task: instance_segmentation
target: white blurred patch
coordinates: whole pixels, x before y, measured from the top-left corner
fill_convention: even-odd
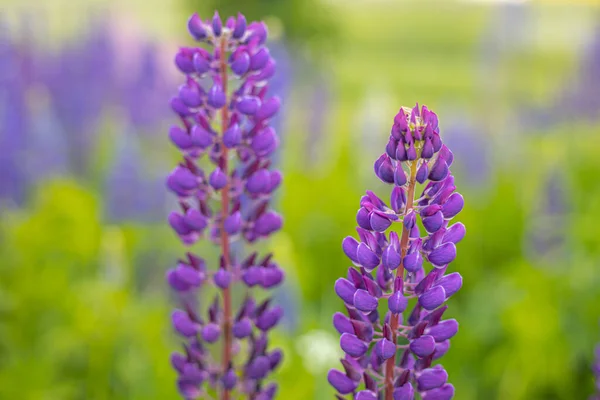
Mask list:
[[[321,374],[333,366],[338,360],[341,354],[338,342],[338,338],[330,333],[322,330],[313,330],[300,337],[297,342],[296,346],[296,350],[303,359],[304,368],[312,374],[316,376]]]

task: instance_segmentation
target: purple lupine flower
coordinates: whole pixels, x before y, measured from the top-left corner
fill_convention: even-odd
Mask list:
[[[175,65],[187,76],[177,96],[171,98],[171,106],[181,119],[181,124],[170,129],[169,138],[182,151],[183,159],[167,178],[167,187],[178,195],[181,211],[169,214],[168,222],[188,247],[204,236],[220,247],[221,254],[213,270],[209,271],[206,261],[189,251],[167,275],[168,282],[179,295],[181,307],[172,314],[174,329],[185,338],[184,353],[173,353],[172,362],[179,375],[178,385],[181,395],[188,400],[202,397],[208,392],[220,392],[222,399],[229,399],[233,393],[258,399],[272,399],[277,389],[275,383],[265,384],[264,379],[281,363],[282,351],[268,349],[268,333],[281,319],[283,310],[268,299],[258,303],[249,293],[233,306],[232,291],[248,292],[243,287],[274,288],[283,281],[284,275],[269,253],[260,257],[257,251],[244,256],[232,250],[232,239],[239,239],[251,243],[267,237],[281,228],[283,218],[269,208],[272,192],[281,184],[281,173],[271,169],[270,157],[278,146],[278,139],[269,122],[279,109],[279,98],[268,96],[268,79],[274,74],[275,62],[264,45],[268,32],[263,22],[246,23],[245,16],[229,17],[224,25],[216,12],[212,19],[204,21],[195,13],[188,21],[189,32],[204,47],[184,47],[176,54]],[[196,305],[195,298],[201,288],[212,284],[220,291],[205,314]],[[221,341],[219,353],[212,358],[205,344]],[[210,167],[203,171],[198,162],[204,157]]]
[[[348,269],[347,277],[336,280],[334,288],[345,304],[348,314],[336,313],[333,326],[341,333],[340,346],[347,355],[341,360],[344,372],[333,369],[328,374],[329,383],[342,395],[352,394],[354,399],[413,399],[416,392],[424,399],[451,399],[454,394],[454,386],[447,382],[448,375],[440,364],[431,365],[449,349],[449,340],[459,331],[456,319],[441,319],[447,307],[444,303],[462,287],[462,276],[457,272],[446,274],[447,266],[456,258],[456,244],[466,235],[463,223],[449,223],[463,209],[463,197],[455,191],[454,179],[449,170],[454,155],[440,140],[437,115],[424,106],[420,109],[417,104],[413,109],[402,107],[395,118],[386,151],[375,163],[375,172],[379,179],[393,186],[388,204],[371,191],[361,198],[357,219],[359,240],[349,236],[343,240],[342,249],[355,266]],[[401,233],[394,231],[386,232],[390,227],[398,227]],[[385,313],[380,315],[379,308],[385,308]],[[425,262],[431,264],[431,268],[425,268]],[[362,383],[365,388],[357,391]]]

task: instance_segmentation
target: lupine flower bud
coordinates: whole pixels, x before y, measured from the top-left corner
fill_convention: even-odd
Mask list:
[[[279,98],[264,98],[266,81],[274,72],[275,64],[264,44],[267,32],[264,23],[253,23],[247,26],[244,15],[229,18],[225,24],[216,11],[212,19],[203,21],[196,13],[188,19],[188,29],[193,38],[201,43],[201,47],[180,49],[175,58],[176,67],[187,77],[170,104],[182,123],[169,129],[169,139],[183,154],[182,162],[167,177],[167,187],[178,196],[181,211],[173,211],[168,218],[169,224],[187,246],[203,238],[219,245],[221,255],[217,267],[209,272],[204,260],[190,252],[166,273],[166,281],[179,294],[180,308],[172,314],[172,323],[176,332],[184,338],[185,354],[173,353],[171,361],[178,374],[177,384],[181,395],[187,399],[205,398],[211,392],[226,393],[226,398],[245,397],[266,400],[275,397],[277,386],[263,381],[282,361],[282,351],[268,349],[268,332],[278,324],[283,314],[283,308],[271,304],[270,299],[258,305],[250,295],[236,305],[231,291],[243,291],[239,286],[273,288],[284,280],[283,272],[268,253],[262,258],[255,252],[245,256],[231,251],[231,235],[251,243],[280,230],[283,218],[269,208],[271,194],[281,183],[281,172],[268,169],[271,163],[268,157],[277,149],[278,141],[275,130],[266,123],[279,109]],[[208,285],[214,285],[218,294],[206,309],[202,310],[195,299]],[[200,160],[214,164],[205,171],[200,168]],[[218,354],[210,355],[211,348],[218,348]],[[204,346],[221,341],[221,346]],[[230,79],[231,73],[241,79]]]
[[[205,38],[207,34],[207,31],[205,27],[203,22],[196,12],[189,18],[188,23],[188,29],[191,35],[197,40],[201,40]]]
[[[199,52],[200,53],[196,53],[193,57],[193,65],[196,72],[200,75],[202,75],[209,71],[210,67],[210,61],[204,54]]]
[[[417,394],[422,399],[452,399],[455,388],[447,382],[448,375],[441,365],[432,365],[433,360],[440,358],[449,348],[449,339],[458,332],[458,322],[453,319],[441,320],[446,307],[444,303],[462,287],[462,278],[458,272],[446,274],[447,267],[456,257],[456,244],[462,240],[466,231],[462,223],[449,224],[464,206],[464,198],[455,192],[454,179],[449,170],[454,157],[440,139],[437,116],[425,107],[411,109],[402,107],[396,116],[384,154],[375,161],[374,172],[381,181],[393,185],[389,206],[371,191],[362,197],[356,217],[359,240],[347,236],[342,243],[342,249],[355,267],[348,270],[348,278],[339,278],[333,288],[345,304],[349,314],[336,313],[332,323],[341,335],[340,346],[347,356],[341,361],[345,372],[331,370],[328,375],[328,382],[342,395],[354,392],[354,399],[376,399],[413,400]],[[378,309],[382,298],[386,300],[388,312],[380,316]],[[403,316],[412,300],[412,310]],[[364,383],[365,390],[355,392]]]

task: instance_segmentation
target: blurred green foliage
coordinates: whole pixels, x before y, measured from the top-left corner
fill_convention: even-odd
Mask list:
[[[299,115],[301,100],[296,92],[289,105],[290,117],[281,156],[285,179],[279,206],[286,219],[284,231],[270,242],[278,260],[288,271],[288,283],[298,290],[298,330],[277,332],[273,341],[284,348],[286,358],[278,374],[281,399],[332,399],[325,377],[328,368],[336,366],[340,352],[330,316],[343,305],[333,292],[332,284],[350,266],[341,251],[341,238],[352,234],[359,198],[367,188],[387,194],[385,187],[359,178],[370,172],[372,160],[362,156],[363,144],[349,138],[356,126],[354,116],[370,86],[388,88],[395,102],[386,112],[391,120],[399,105],[422,101],[435,110],[450,104],[466,108],[493,146],[488,187],[475,187],[464,177],[456,176],[467,203],[459,218],[467,227],[467,237],[460,243],[457,261],[450,267],[464,275],[464,288],[450,300],[448,315],[459,320],[461,328],[443,362],[460,399],[584,399],[593,391],[590,367],[593,346],[600,338],[597,322],[600,317],[599,229],[600,203],[599,125],[565,124],[543,131],[508,134],[517,110],[526,101],[544,104],[557,88],[559,78],[572,71],[574,55],[563,49],[533,47],[508,54],[490,76],[502,83],[497,91],[488,91],[478,74],[479,37],[494,15],[491,8],[440,3],[436,13],[422,12],[421,5],[411,2],[391,10],[384,7],[339,7],[335,18],[339,25],[335,57],[320,54],[336,74],[331,83],[336,101],[328,110],[325,133],[317,146],[324,157],[319,163],[306,162],[306,115]],[[164,272],[183,250],[164,224],[104,224],[96,191],[65,180],[43,183],[23,210],[1,210],[0,222],[0,399],[177,399],[168,354],[179,346],[168,322],[173,304],[163,280]],[[541,217],[547,174],[558,168],[566,179],[561,186],[568,201],[564,217],[551,227],[564,237],[566,251],[558,258],[533,257],[526,249],[532,225]],[[311,12],[313,2],[219,2],[221,16],[244,10],[250,20],[267,14],[279,17],[290,35],[300,39],[327,36],[330,24]],[[362,140],[374,141],[383,150],[388,131],[370,132]],[[537,8],[544,22],[569,15]],[[440,111],[442,133],[450,113]]]
[[[284,35],[290,44],[321,48],[331,48],[335,43],[338,31],[337,26],[337,20],[326,3],[316,0],[246,0],[242,1],[230,0],[212,0],[206,1],[186,0],[186,9],[189,13],[198,12],[204,19],[212,17],[214,10],[218,10],[222,18],[231,15],[235,15],[239,12],[245,15],[248,21],[256,21],[265,20],[269,26],[270,34]]]

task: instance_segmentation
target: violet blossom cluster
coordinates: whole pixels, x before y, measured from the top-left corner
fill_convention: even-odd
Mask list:
[[[174,64],[187,78],[171,102],[171,107],[179,116],[182,122],[169,130],[170,141],[181,151],[183,158],[167,179],[167,187],[178,196],[181,211],[169,214],[168,221],[185,245],[191,246],[202,237],[220,247],[220,255],[213,269],[209,268],[211,262],[189,251],[166,276],[170,285],[177,293],[181,307],[172,313],[173,327],[184,339],[183,352],[173,353],[171,361],[178,374],[178,389],[185,399],[217,397],[227,399],[242,395],[255,399],[266,400],[274,397],[277,389],[276,383],[265,384],[265,377],[281,363],[282,355],[280,349],[269,349],[267,333],[278,324],[283,314],[281,307],[272,305],[270,299],[258,302],[249,292],[252,287],[271,289],[283,281],[284,275],[270,254],[259,255],[257,251],[245,256],[231,250],[234,240],[253,243],[265,238],[281,228],[283,218],[269,208],[272,193],[280,184],[282,176],[279,171],[270,169],[272,156],[279,143],[275,130],[268,124],[280,108],[280,98],[267,96],[267,81],[275,73],[275,63],[266,46],[267,30],[263,22],[247,23],[244,16],[230,17],[224,24],[216,12],[212,19],[204,21],[195,13],[188,21],[188,32],[204,47],[182,47],[176,55]],[[206,311],[199,308],[197,298],[210,290],[213,285],[217,294]]]
[[[466,233],[464,224],[450,222],[463,208],[464,198],[455,191],[454,178],[449,171],[454,155],[441,141],[437,116],[425,106],[412,109],[403,106],[395,117],[386,151],[374,164],[375,173],[383,182],[393,186],[388,204],[371,191],[362,197],[356,218],[359,240],[347,236],[343,241],[343,250],[356,268],[350,266],[347,277],[336,280],[334,290],[345,303],[347,315],[339,312],[334,315],[333,324],[341,335],[340,345],[346,356],[341,361],[344,373],[335,369],[329,370],[328,381],[338,392],[338,400],[349,394],[356,400],[413,400],[417,394],[424,400],[450,400],[454,395],[454,386],[447,382],[448,375],[441,364],[432,364],[447,352],[450,340],[458,331],[458,322],[454,319],[442,319],[447,307],[444,303],[462,287],[462,277],[458,272],[447,273],[447,267],[456,258],[456,245]],[[385,232],[397,225],[402,232]]]

